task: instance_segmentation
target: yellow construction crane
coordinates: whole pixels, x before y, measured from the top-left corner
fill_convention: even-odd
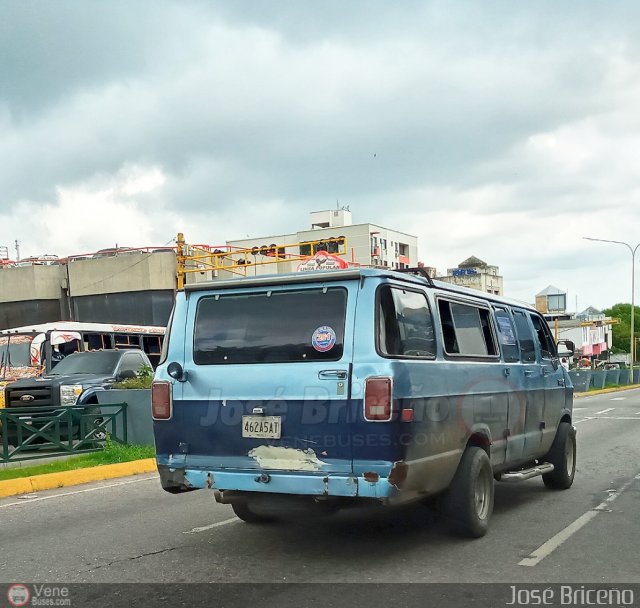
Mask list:
[[[287,262],[301,262],[321,251],[325,251],[329,254],[337,256],[347,256],[347,237],[341,236],[290,244],[273,244],[243,248],[228,246],[215,247],[207,245],[190,245],[185,242],[183,233],[179,233],[177,237],[177,288],[181,291],[184,287],[186,274],[208,271],[225,271],[245,277],[248,269],[252,267]]]

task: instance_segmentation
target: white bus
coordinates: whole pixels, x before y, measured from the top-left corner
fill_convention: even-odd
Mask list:
[[[51,370],[59,360],[74,352],[109,349],[141,349],[147,354],[154,368],[159,362],[166,327],[65,321],[58,321],[43,324],[0,330],[0,383],[5,383],[19,378],[39,376]]]

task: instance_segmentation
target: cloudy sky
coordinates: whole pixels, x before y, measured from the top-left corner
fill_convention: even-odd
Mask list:
[[[308,226],[308,212],[348,204],[357,223],[370,221],[419,236],[419,259],[444,271],[472,254],[501,267],[507,295],[527,301],[550,283],[568,291],[571,308],[602,307],[630,299],[630,254],[623,246],[584,242],[582,235],[640,243],[640,2],[624,2],[432,2],[260,0],[200,1],[0,0],[0,241],[15,258],[14,240],[19,240],[21,255],[82,253],[120,244],[130,246],[163,245],[183,230],[188,241],[221,244],[227,240],[296,231]]]

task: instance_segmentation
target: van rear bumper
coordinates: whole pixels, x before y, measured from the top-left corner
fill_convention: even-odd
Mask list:
[[[397,488],[389,482],[387,478],[380,477],[377,481],[369,481],[352,475],[331,473],[325,474],[314,474],[284,471],[244,470],[211,470],[189,469],[177,470],[160,465],[158,467],[163,487],[175,487],[176,477],[183,478],[184,490],[205,488],[226,491],[255,492],[326,497],[342,497],[384,499],[391,498],[398,494]]]

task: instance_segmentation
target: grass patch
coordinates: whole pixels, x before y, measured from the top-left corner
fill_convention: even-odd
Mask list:
[[[27,466],[16,468],[0,469],[0,481],[50,473],[54,473],[85,468],[109,464],[113,464],[155,457],[155,446],[141,445],[123,445],[107,439],[103,450],[66,459],[46,464],[33,466]]]

